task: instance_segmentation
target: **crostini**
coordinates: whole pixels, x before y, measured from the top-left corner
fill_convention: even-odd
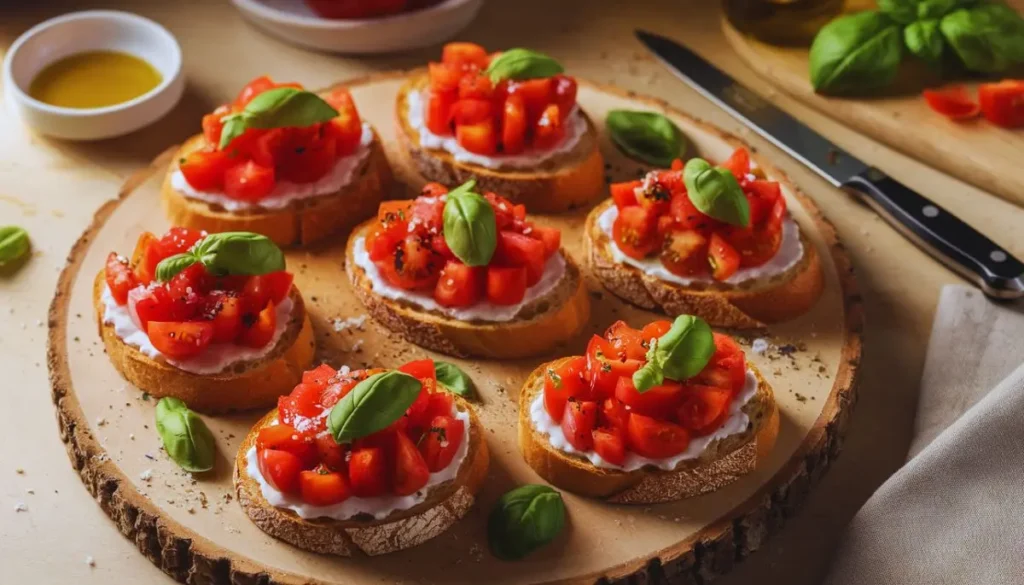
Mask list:
[[[392,184],[392,175],[379,137],[369,123],[362,122],[348,90],[339,86],[319,95],[306,91],[298,83],[277,84],[264,76],[251,81],[230,104],[222,105],[202,119],[202,133],[187,140],[174,157],[162,186],[162,205],[172,225],[211,231],[250,231],[266,235],[281,246],[306,245],[347,230],[371,215]]]
[[[114,367],[132,384],[156,397],[171,396],[182,400],[191,408],[206,414],[272,406],[279,396],[290,391],[313,360],[314,338],[303,300],[285,267],[280,249],[266,237],[246,232],[211,234],[177,226],[159,238],[146,231],[139,238],[131,260],[112,251],[94,281],[94,303],[100,334]]]
[[[394,370],[375,369],[350,371],[346,366],[337,371],[324,364],[306,374],[291,394],[280,399],[278,408],[259,421],[243,441],[236,459],[234,481],[240,505],[261,530],[290,544],[313,552],[346,556],[361,553],[379,555],[415,546],[442,533],[467,513],[487,473],[489,457],[482,425],[468,402],[440,387],[432,360],[418,360]]]
[[[458,357],[518,358],[542,353],[575,336],[589,319],[589,300],[579,267],[560,246],[560,231],[528,222],[525,208],[493,193],[475,194],[473,181],[451,190],[437,183],[428,184],[415,200],[384,202],[378,212],[378,217],[355,228],[348,242],[345,266],[354,291],[377,320],[416,345]]]
[[[577,81],[561,73],[561,67],[549,57],[522,48],[488,55],[481,46],[470,43],[450,43],[444,47],[441,62],[430,62],[428,72],[414,75],[400,89],[396,104],[397,133],[402,152],[407,154],[413,166],[427,180],[453,185],[475,178],[483,190],[499,192],[515,203],[525,204],[531,212],[561,212],[587,204],[601,197],[604,189],[604,170],[595,125],[576,101]]]
[[[704,320],[682,315],[674,322],[656,321],[638,330],[620,321],[612,325],[603,336],[593,336],[584,355],[564,358],[540,365],[525,382],[519,397],[518,435],[520,450],[527,463],[544,479],[558,487],[583,495],[621,503],[652,503],[679,500],[718,489],[754,469],[771,452],[778,429],[778,415],[771,387],[751,364],[746,362],[741,348],[729,336],[712,332]]]
[[[717,168],[700,159],[691,159],[685,167],[677,160],[671,169],[651,171],[641,180],[610,185],[612,198],[594,209],[587,218],[585,230],[586,258],[595,275],[610,292],[640,307],[662,311],[671,316],[694,313],[715,326],[735,328],[756,328],[797,317],[813,307],[823,289],[823,273],[816,250],[789,213],[778,182],[767,179],[751,165],[748,150],[741,148]]]

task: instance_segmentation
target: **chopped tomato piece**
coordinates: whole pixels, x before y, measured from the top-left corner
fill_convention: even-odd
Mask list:
[[[395,433],[396,441],[393,492],[398,495],[410,495],[415,493],[425,486],[429,479],[430,472],[426,463],[416,446],[405,433]]]
[[[979,89],[979,101],[982,114],[989,122],[1004,128],[1018,128],[1024,126],[1024,80],[1012,80],[1008,79],[998,82],[980,84]]]
[[[192,317],[191,311],[183,304],[172,298],[166,287],[139,288],[131,289],[128,295],[128,308],[134,322],[141,330],[147,331],[149,321],[185,321]]]
[[[408,222],[411,218],[412,201],[403,200],[399,201],[386,201],[381,203],[378,209],[377,219],[387,227],[393,224],[397,224],[401,226],[401,231],[405,232],[405,222]]]
[[[682,402],[677,411],[677,415],[680,425],[691,431],[693,436],[701,436],[711,433],[721,425],[728,414],[728,406],[733,394],[729,389],[693,384],[687,384],[684,389]]]
[[[626,454],[626,447],[623,432],[618,429],[612,428],[596,428],[592,433],[593,448],[602,459],[615,465],[621,465],[625,462]]]
[[[153,346],[165,356],[176,359],[184,359],[200,354],[212,341],[214,329],[212,322],[166,322],[150,321],[147,325],[147,334]]]
[[[544,109],[537,121],[534,127],[533,137],[535,146],[539,149],[549,149],[554,147],[560,143],[564,137],[565,131],[562,122],[562,117],[559,107],[554,104],[550,104]]]
[[[576,103],[577,91],[577,83],[574,78],[564,75],[559,74],[552,77],[552,100],[558,106],[563,119],[569,115]]]
[[[708,239],[695,230],[677,230],[666,234],[660,257],[662,264],[672,273],[684,276],[707,273],[708,269],[707,255]]]
[[[549,258],[559,250],[561,241],[561,234],[558,229],[535,225],[532,227],[531,236],[541,241],[544,245],[545,253],[545,257]]]
[[[327,409],[331,408],[354,388],[359,381],[346,377],[339,381],[328,385],[323,391],[320,397],[320,403],[323,408]]]
[[[322,364],[313,369],[303,372],[302,377],[302,382],[306,384],[311,384],[319,387],[324,390],[335,376],[339,373],[328,364]]]
[[[257,95],[277,86],[268,76],[264,75],[256,78],[249,82],[239,93],[234,102],[235,105],[241,108],[245,106]]]
[[[453,417],[448,415],[434,417],[422,440],[419,445],[419,449],[428,468],[432,472],[436,472],[446,468],[453,460],[463,439],[465,432],[465,426],[462,420]]]
[[[319,136],[316,129],[308,133],[299,132],[294,129],[289,129],[293,131],[286,134],[276,158],[276,167],[263,167],[277,170],[273,178],[298,183],[309,183],[318,180],[334,168],[337,158],[337,139],[333,136]]]
[[[157,237],[149,231],[140,234],[131,258],[130,264],[136,277],[140,283],[148,285],[155,277],[156,271],[156,267],[161,259],[156,256],[156,247],[152,245],[157,241]]]
[[[353,494],[359,497],[372,497],[384,495],[388,492],[391,480],[391,471],[388,467],[385,451],[379,447],[363,447],[353,450],[349,463],[349,476],[350,486]]]
[[[645,457],[659,459],[679,454],[686,449],[690,441],[689,433],[683,427],[670,422],[658,420],[635,412],[630,415],[627,430],[627,438],[630,448],[636,453]]]
[[[728,241],[717,233],[712,233],[709,244],[708,260],[710,264],[713,278],[720,281],[724,281],[734,274],[739,268],[741,259],[739,253],[730,245]]]
[[[672,322],[665,320],[657,320],[643,327],[641,331],[641,337],[644,341],[649,342],[653,339],[662,337],[664,335],[671,329]]]
[[[632,359],[645,359],[648,348],[643,345],[648,339],[644,338],[641,331],[631,327],[623,321],[620,320],[612,324],[605,332],[605,337],[611,344],[615,351],[617,356]]]
[[[641,359],[627,359],[625,352],[620,353],[613,343],[595,334],[587,345],[587,375],[590,381],[590,388],[595,397],[602,398],[611,396],[615,393],[618,382],[621,377],[630,377],[644,364]]]
[[[599,418],[601,426],[610,427],[625,433],[628,423],[629,411],[621,401],[613,397],[608,397],[602,403]]]
[[[923,96],[926,102],[931,109],[949,118],[956,120],[964,120],[976,117],[981,111],[979,104],[970,96],[965,87],[961,86],[952,86],[936,90],[927,89],[923,91]]]
[[[313,437],[299,432],[289,424],[278,424],[261,428],[257,436],[256,445],[257,450],[272,449],[286,451],[295,455],[302,461],[304,469],[315,465],[318,459],[316,446]]]
[[[462,73],[461,69],[454,64],[448,63],[438,63],[432,62],[428,64],[428,73],[432,97],[441,94],[450,94],[453,101],[457,96],[458,88]]]
[[[205,149],[193,151],[179,161],[179,169],[190,186],[199,191],[219,191],[225,186],[225,173],[234,163],[227,152],[210,147]]]
[[[232,113],[231,108],[222,105],[215,109],[212,113],[204,115],[201,122],[204,137],[209,145],[216,147],[219,145],[221,135],[223,127],[222,118]]]
[[[653,387],[642,393],[638,391],[634,385],[631,377],[620,377],[616,386],[614,396],[630,408],[633,412],[655,417],[665,417],[676,410],[682,398],[682,384],[676,381],[665,379],[662,385]]]
[[[224,172],[224,193],[231,198],[247,201],[256,201],[265,197],[273,191],[275,184],[275,168],[262,166],[250,160],[231,167]]]
[[[485,49],[478,44],[467,42],[452,42],[447,44],[443,47],[442,54],[442,62],[459,66],[468,65],[472,65],[482,69],[487,67],[489,58]]]
[[[271,449],[257,450],[257,460],[260,473],[269,484],[282,493],[291,494],[299,494],[299,475],[302,470],[302,461],[295,455],[285,451]]]
[[[486,99],[466,98],[455,102],[450,109],[450,115],[451,119],[457,126],[478,124],[492,120],[492,103]]]
[[[586,367],[586,358],[581,355],[566,359],[554,368],[548,368],[544,375],[544,403],[545,409],[551,418],[557,422],[561,422],[563,417],[567,400],[571,397],[581,399],[589,397],[589,388],[583,377]]]
[[[687,194],[684,192],[673,195],[670,203],[669,214],[674,221],[675,225],[682,229],[689,230],[701,230],[707,228],[711,228],[717,225],[716,221],[700,212],[694,205]]]
[[[739,180],[744,180],[750,172],[750,158],[748,150],[743,147],[738,147],[732,154],[729,159],[717,166],[729,170]]]
[[[397,369],[404,373],[406,373],[420,380],[436,380],[434,362],[429,359],[422,359],[409,362]]]
[[[490,102],[494,95],[494,87],[489,77],[485,75],[468,75],[461,78],[458,87],[458,95],[461,100],[467,99],[484,100]]]
[[[615,204],[620,210],[623,208],[638,205],[636,190],[641,187],[643,181],[638,180],[626,182],[610,184],[610,190],[612,198]]]
[[[593,446],[593,433],[597,418],[597,403],[590,401],[581,401],[570,397],[565,406],[565,411],[561,423],[561,427],[568,442],[575,448],[581,451],[590,450]]]
[[[443,215],[445,204],[439,199],[432,200],[424,198],[418,198],[413,201],[409,212],[411,217],[411,222],[416,229],[421,229],[432,234],[441,234],[443,230]]]
[[[625,255],[641,260],[658,248],[658,242],[655,237],[656,215],[641,206],[637,205],[621,208],[613,226],[613,238],[616,244]]]
[[[351,496],[352,491],[343,474],[330,470],[325,467],[321,467],[314,470],[300,471],[299,476],[299,490],[302,500],[306,503],[316,506],[328,506],[340,503],[347,499]]]
[[[427,102],[426,121],[427,128],[433,133],[439,135],[449,135],[451,131],[450,121],[451,117],[451,110],[457,99],[457,95],[454,90],[446,91],[433,90],[430,94]]]
[[[317,451],[317,455],[321,464],[331,470],[338,471],[347,471],[347,467],[345,459],[346,447],[337,443],[329,432],[317,435],[314,441]]]
[[[456,260],[449,260],[443,268],[434,291],[434,298],[440,305],[448,307],[466,307],[474,304],[483,296],[485,269],[481,267],[470,267]]]
[[[214,329],[212,343],[230,343],[234,341],[241,330],[243,309],[241,301],[237,296],[225,294],[219,294],[212,299],[212,304],[207,310],[205,316],[213,316],[210,320]]]
[[[525,295],[527,284],[527,269],[521,266],[511,267],[490,265],[487,269],[487,299],[491,302],[498,305],[513,305],[522,301]]]
[[[181,227],[173,227],[165,234],[153,245],[156,249],[155,254],[161,260],[164,258],[187,251],[200,239],[206,234],[203,232]]]
[[[504,154],[517,154],[525,150],[528,120],[525,105],[521,96],[517,95],[509,95],[503,106],[502,131],[502,148]]]
[[[415,290],[428,289],[434,287],[439,276],[438,267],[443,266],[443,258],[421,239],[414,235],[407,235],[398,245],[386,260],[376,263],[385,280],[398,287],[409,290]]]
[[[451,416],[454,408],[454,401],[451,394],[445,391],[429,392],[429,398],[426,411],[427,418],[432,420],[435,416]]]
[[[242,328],[238,338],[238,343],[247,347],[260,348],[266,346],[273,338],[276,327],[276,308],[272,300],[268,302],[264,309],[257,314],[247,313],[242,320]]]
[[[476,124],[465,124],[456,126],[456,139],[459,145],[473,153],[484,155],[492,155],[496,153],[497,149],[497,134],[492,120],[489,119]]]
[[[512,266],[521,266],[525,268],[527,277],[526,284],[531,286],[539,282],[544,272],[546,256],[543,242],[519,233],[508,231],[499,231],[495,256],[496,260],[502,264]]]
[[[121,306],[128,302],[128,292],[140,284],[139,283],[127,260],[112,251],[107,258],[105,268],[105,279],[108,286],[115,301]]]
[[[638,204],[659,217],[669,209],[672,196],[672,191],[670,186],[666,184],[665,179],[678,177],[678,173],[652,173],[647,180],[643,181],[640,186],[635,192],[635,197]]]
[[[535,79],[509,82],[508,91],[509,95],[520,95],[523,99],[530,119],[537,120],[548,104],[551,97],[552,78],[539,78]]]

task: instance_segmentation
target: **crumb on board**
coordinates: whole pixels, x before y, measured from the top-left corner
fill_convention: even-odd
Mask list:
[[[364,330],[367,315],[365,314],[344,319],[337,317],[331,320],[334,331],[339,332],[346,331],[350,329]]]

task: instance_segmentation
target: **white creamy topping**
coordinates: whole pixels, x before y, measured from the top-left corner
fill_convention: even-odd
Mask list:
[[[404,290],[386,282],[371,259],[365,245],[365,237],[360,236],[354,244],[354,260],[356,265],[365,271],[375,293],[389,299],[407,301],[427,310],[440,312],[459,321],[469,321],[476,320],[494,322],[503,322],[513,320],[523,307],[542,297],[557,287],[565,272],[565,261],[560,252],[553,254],[547,261],[540,281],[528,288],[522,301],[513,305],[498,305],[482,300],[470,307],[445,307],[436,302],[430,294],[417,291]]]
[[[199,355],[183,360],[174,359],[164,356],[154,347],[147,334],[133,321],[127,305],[118,305],[113,298],[108,286],[105,285],[101,297],[104,307],[104,323],[113,325],[115,333],[123,342],[136,348],[148,357],[155,359],[162,356],[170,364],[182,370],[197,374],[205,375],[218,373],[233,364],[243,361],[255,360],[266,355],[274,348],[288,326],[293,306],[291,299],[287,298],[276,306],[276,327],[271,342],[260,348],[252,348],[230,343],[211,343]]]
[[[767,262],[758,266],[740,268],[728,278],[721,282],[736,285],[749,280],[781,274],[797,264],[803,256],[803,249],[798,226],[788,213],[782,223],[782,235],[778,252]],[[612,205],[598,217],[598,227],[610,238],[612,255],[614,260],[637,268],[659,279],[685,286],[695,283],[717,283],[710,275],[681,276],[668,271],[657,256],[650,257],[640,260],[627,256],[616,244],[612,235],[613,226],[619,212],[617,207]]]
[[[281,209],[296,201],[334,192],[339,190],[352,182],[355,173],[369,154],[370,146],[373,141],[373,131],[369,123],[363,123],[361,139],[358,148],[351,154],[339,158],[332,170],[316,181],[307,183],[295,183],[287,181],[278,181],[270,194],[257,202],[251,202],[234,199],[220,192],[198,191],[189,184],[180,169],[175,169],[171,177],[172,188],[188,197],[219,205],[229,211],[261,209]]]
[[[274,507],[289,509],[304,519],[325,517],[340,520],[346,520],[361,514],[371,515],[376,519],[384,518],[394,511],[412,508],[425,500],[433,487],[454,479],[467,455],[470,432],[470,414],[453,407],[453,416],[463,422],[465,430],[462,441],[452,461],[442,470],[431,473],[425,486],[415,493],[407,496],[391,495],[372,497],[351,497],[340,503],[328,506],[317,506],[303,502],[300,497],[282,493],[269,484],[260,472],[255,446],[246,452],[247,472],[260,486],[263,497]]]
[[[452,154],[456,161],[475,164],[491,169],[504,168],[535,168],[544,161],[556,155],[571,151],[588,130],[587,122],[578,107],[574,107],[564,122],[565,135],[562,141],[552,148],[542,150],[529,146],[522,153],[510,155],[500,154],[490,156],[474,153],[460,146],[454,136],[439,136],[430,131],[426,124],[426,112],[427,102],[420,91],[410,91],[407,97],[409,110],[407,117],[410,125],[418,132],[420,147],[443,150]]]
[[[691,439],[687,449],[677,455],[660,459],[651,459],[627,450],[624,465],[616,465],[605,460],[594,450],[581,451],[573,447],[566,438],[560,424],[552,419],[545,408],[543,391],[539,392],[530,407],[530,416],[532,424],[539,433],[548,435],[550,444],[561,451],[582,456],[598,467],[634,471],[648,464],[664,470],[673,470],[680,461],[698,458],[712,441],[743,432],[747,429],[749,418],[742,408],[757,393],[758,381],[752,370],[747,369],[744,387],[729,405],[729,416],[722,426],[711,434]]]

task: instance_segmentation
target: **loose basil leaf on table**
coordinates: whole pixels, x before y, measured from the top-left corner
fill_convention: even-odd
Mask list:
[[[497,231],[495,215],[490,203],[483,197],[463,185],[448,193],[443,212],[443,232],[445,241],[455,256],[468,266],[486,266],[490,261],[497,246]]]
[[[940,64],[945,44],[943,37],[939,28],[939,20],[935,19],[918,21],[908,24],[903,31],[905,45],[910,53],[934,66]]]
[[[2,265],[19,260],[29,252],[31,246],[27,231],[20,227],[14,226],[4,226],[0,228],[0,265]]]
[[[887,16],[875,11],[865,11],[841,17],[826,24],[815,37],[810,50],[810,80],[816,92],[832,94],[848,94],[863,93],[888,85],[896,76],[902,55],[902,36],[900,26]]]
[[[260,275],[285,269],[285,259],[282,251],[273,241],[263,235],[249,232],[223,232],[208,235],[195,243],[189,251],[163,259],[157,266],[156,272],[157,279],[162,282],[168,281],[181,271],[198,262],[214,275]]]
[[[560,493],[548,486],[531,484],[518,487],[504,494],[495,505],[488,518],[488,538],[490,549],[495,556],[504,560],[517,560],[553,540],[562,530],[565,524],[565,507]]]
[[[294,88],[275,88],[263,92],[252,99],[241,112],[229,115],[221,119],[223,126],[220,139],[219,148],[223,149],[235,138],[251,128],[263,129],[289,127],[305,127],[330,120],[339,115],[337,110],[315,93]]]
[[[699,374],[709,362],[715,351],[714,337],[710,326],[702,319],[689,315],[681,315],[675,319],[670,329],[661,337],[651,341],[651,345],[647,352],[645,365],[633,374],[633,382],[638,392],[642,393],[663,383],[665,379],[683,381]]]
[[[713,166],[705,160],[695,157],[687,162],[682,171],[688,197],[697,209],[710,217],[736,226],[745,227],[750,224],[750,212],[749,203],[732,171],[723,168]]]
[[[612,142],[628,156],[655,166],[668,167],[685,149],[686,145],[683,133],[672,121],[665,116],[656,112],[621,110],[611,110],[606,117],[606,125]]]
[[[944,16],[940,22],[940,30],[948,43],[964,66],[970,70],[983,73],[997,73],[1002,72],[1019,63],[1024,63],[1024,19],[1014,9],[1002,4],[982,4],[969,8],[961,8]]]
[[[359,383],[334,406],[328,416],[328,428],[337,443],[344,444],[384,429],[404,415],[419,394],[422,385],[416,377],[394,370],[373,375]]]
[[[455,394],[467,399],[471,399],[475,396],[476,392],[475,386],[470,376],[463,371],[456,365],[448,362],[434,360],[435,374],[438,384]]]
[[[503,52],[497,57],[491,60],[485,72],[493,83],[497,83],[503,80],[523,80],[549,77],[564,72],[563,67],[554,59],[544,54],[524,48],[514,48]]]
[[[201,418],[186,406],[182,400],[171,397],[165,397],[160,399],[155,408],[155,419],[157,431],[162,441],[165,450],[173,461],[183,469],[190,472],[204,472],[213,468],[216,454],[214,437]]]

